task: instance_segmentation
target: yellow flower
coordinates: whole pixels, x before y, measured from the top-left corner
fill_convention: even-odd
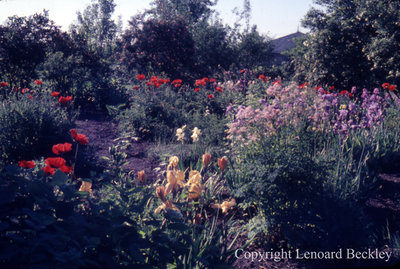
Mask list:
[[[202,191],[202,187],[201,184],[191,184],[189,191],[188,199],[191,200],[197,200],[199,198]]]
[[[91,187],[92,187],[92,183],[90,182],[84,181],[83,180],[79,189],[79,191],[85,192],[89,192],[91,196],[93,193]]]
[[[168,182],[166,186],[166,192],[165,190],[166,195],[167,195],[172,192],[175,194],[179,189],[179,188],[184,187],[185,183],[185,174],[183,171],[179,170],[167,170],[167,180]]]
[[[210,164],[211,160],[211,155],[207,153],[205,153],[204,155],[203,153],[202,159],[203,167],[206,167]]]
[[[146,175],[144,170],[142,170],[138,172],[138,177],[140,182],[144,185],[146,182]]]
[[[177,166],[179,162],[179,158],[176,156],[171,156],[169,160],[169,166],[172,166],[173,168],[177,167]]]
[[[234,198],[233,198],[229,201],[224,201],[223,203],[219,204],[215,204],[211,205],[211,207],[217,209],[221,209],[224,214],[228,212],[229,209],[235,206],[236,206],[236,202]]]
[[[192,132],[193,132],[191,136],[192,140],[193,138],[193,143],[197,142],[199,139],[200,134],[201,136],[201,130],[196,127],[195,127]]]
[[[189,174],[189,179],[187,183],[187,185],[196,184],[201,184],[201,177],[202,179],[200,172],[199,172],[196,170],[192,170]]]
[[[185,134],[184,132],[186,127],[186,125],[182,126],[182,127],[177,129],[176,133],[177,139],[177,141],[181,141],[183,144],[184,140]]]
[[[161,204],[160,206],[156,208],[154,212],[157,213],[161,212],[163,210],[167,210],[167,209],[176,211],[180,213],[180,210],[171,202],[173,201],[166,200],[168,201],[162,202],[162,206]]]
[[[223,158],[218,158],[218,165],[222,173],[223,172],[224,172],[226,168],[228,162],[228,158],[225,156],[221,157]]]

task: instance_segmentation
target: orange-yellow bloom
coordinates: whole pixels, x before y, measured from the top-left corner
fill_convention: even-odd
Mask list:
[[[224,201],[223,203],[219,204],[214,204],[210,207],[217,209],[221,209],[224,214],[228,212],[229,209],[235,206],[236,206],[236,202],[234,198],[233,198],[229,201]]]
[[[82,181],[81,185],[79,189],[79,191],[85,192],[89,192],[91,196],[93,193],[91,187],[92,187],[92,183],[87,181]]]
[[[173,168],[177,167],[177,166],[179,162],[179,158],[176,156],[171,156],[169,160],[169,166],[173,167]]]
[[[178,188],[184,187],[185,183],[185,175],[183,171],[179,170],[168,170],[167,173],[167,180],[168,182],[166,186],[166,190],[165,192],[167,195],[172,192],[175,193],[180,189]]]
[[[196,170],[192,170],[189,174],[189,179],[187,183],[187,185],[197,184],[201,184],[201,180],[202,178],[200,172],[199,172]]]
[[[190,200],[197,200],[199,198],[202,191],[202,187],[201,184],[191,184],[189,191],[188,198]]]

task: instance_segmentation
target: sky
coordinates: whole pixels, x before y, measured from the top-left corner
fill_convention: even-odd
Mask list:
[[[252,11],[250,25],[256,24],[259,32],[273,38],[284,36],[296,32],[300,25],[300,21],[311,7],[313,0],[250,0]],[[28,16],[38,12],[42,12],[44,9],[49,10],[49,17],[58,25],[62,26],[62,30],[68,30],[70,25],[76,18],[76,12],[84,10],[92,1],[90,0],[0,0],[0,21],[1,25],[9,16],[17,15],[20,16]],[[151,0],[113,0],[116,5],[115,12],[115,19],[120,15],[122,19],[124,28],[131,16],[145,9],[150,7]],[[223,22],[231,25],[235,22],[236,18],[231,11],[236,7],[242,10],[243,0],[219,0],[215,8]],[[300,31],[305,32],[306,30],[300,27]]]

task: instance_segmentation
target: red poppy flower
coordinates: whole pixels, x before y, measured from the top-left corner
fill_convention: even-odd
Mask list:
[[[72,96],[65,96],[67,97],[60,96],[59,101],[59,103],[64,105],[68,103],[68,102],[72,100]]]
[[[88,140],[86,136],[83,134],[77,134],[75,138],[74,138],[76,142],[77,142],[81,145],[85,145],[88,144]]]
[[[61,92],[55,91],[51,93],[51,96],[56,97],[57,97],[61,94],[59,93]]]
[[[54,175],[55,171],[55,169],[47,165],[48,166],[43,167],[42,170],[46,173],[44,174],[49,174]]]
[[[391,85],[388,87],[389,91],[393,91],[396,90],[397,86],[395,85]]]
[[[0,87],[7,87],[8,86],[7,82],[1,82],[0,85]]]
[[[138,90],[139,86],[135,86],[137,85],[133,86],[133,90]]]
[[[146,82],[147,87],[148,86],[151,86],[153,84],[150,82]]]
[[[139,74],[136,76],[137,80],[144,80],[145,79],[145,75],[143,74]]]
[[[21,88],[21,93],[29,92],[29,88],[23,88],[22,90]]]
[[[176,79],[172,81],[171,84],[181,84],[182,82],[182,80],[180,79]]]
[[[346,90],[344,90],[338,93],[341,95],[347,95],[349,92]]]
[[[267,80],[271,79],[263,74],[260,74],[258,78],[258,79],[263,81],[264,82],[269,81]]]
[[[353,96],[352,92],[351,94],[350,92],[348,95],[349,98],[352,98]]]
[[[210,81],[208,82],[212,83],[216,82],[216,79],[212,78],[208,80]]]
[[[209,94],[208,97],[210,99],[214,99],[215,96],[213,94]]]
[[[58,157],[50,157],[46,159],[45,162],[48,166],[55,168],[59,168],[65,165],[66,165],[66,160],[64,158]]]
[[[33,98],[32,94],[31,96],[30,94],[29,99],[32,100]]]
[[[75,138],[77,135],[78,134],[76,130],[75,129],[71,129],[70,132],[73,139],[75,139]]]
[[[200,88],[195,88],[194,90],[195,92],[199,92],[200,90]]]
[[[65,165],[59,168],[62,172],[67,173],[71,173],[73,170],[73,168],[69,166]]]
[[[72,144],[68,143],[63,143],[65,144],[59,144],[53,145],[52,150],[54,154],[58,155],[62,153],[68,152],[72,150]]]
[[[330,86],[329,90],[334,90],[336,88],[334,86]]]
[[[221,92],[222,94],[223,90],[222,88],[217,86],[216,89],[217,92]]]
[[[387,83],[383,83],[382,86],[384,89],[388,89],[390,85],[390,84],[386,82]]]
[[[35,162],[33,161],[27,161],[23,160],[18,162],[18,166],[22,168],[32,168],[36,166]]]
[[[316,86],[314,89],[317,91],[323,87],[320,86]]]
[[[209,78],[202,78],[204,79],[199,79],[195,81],[195,84],[196,86],[205,85],[208,79]]]
[[[246,71],[243,69],[239,71],[241,72],[240,73],[242,74]]]
[[[281,81],[277,80],[279,81],[275,81],[271,84],[276,85],[277,84],[281,86]]]
[[[41,85],[44,83],[40,80],[35,80],[34,83],[36,85]]]

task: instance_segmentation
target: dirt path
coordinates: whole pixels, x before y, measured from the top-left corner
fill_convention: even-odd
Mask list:
[[[82,133],[86,135],[89,141],[89,144],[82,154],[81,158],[85,158],[84,162],[86,166],[77,167],[80,173],[88,177],[87,173],[91,171],[100,171],[107,168],[107,162],[102,158],[103,156],[110,157],[109,148],[112,145],[117,145],[118,142],[116,141],[119,137],[118,125],[104,114],[98,114],[92,115],[81,116],[76,122],[76,129],[78,133]],[[149,178],[155,177],[155,174],[153,170],[158,164],[156,161],[147,159],[146,155],[148,148],[153,144],[146,142],[137,142],[131,141],[131,145],[126,150],[128,164],[123,167],[126,171],[134,173],[135,175],[140,171],[144,169]]]

